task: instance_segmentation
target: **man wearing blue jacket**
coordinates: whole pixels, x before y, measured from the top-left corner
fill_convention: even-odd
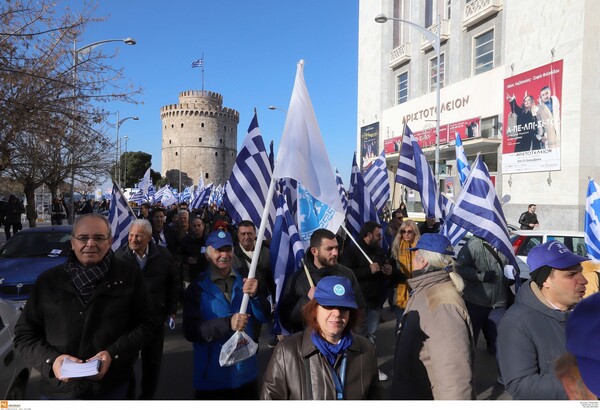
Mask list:
[[[184,298],[183,319],[184,336],[193,343],[194,353],[194,386],[196,399],[215,400],[249,400],[258,398],[257,361],[256,355],[231,366],[221,367],[219,363],[219,355],[223,346],[236,331],[244,331],[253,339],[253,321],[257,320],[265,324],[269,319],[270,307],[267,300],[257,292],[258,282],[256,278],[245,279],[237,272],[232,269],[233,243],[231,235],[223,231],[213,231],[206,240],[206,257],[208,261],[208,268],[187,287]],[[243,314],[239,313],[244,292],[250,296],[247,313]]]

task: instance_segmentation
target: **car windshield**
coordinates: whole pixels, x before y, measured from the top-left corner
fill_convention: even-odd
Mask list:
[[[70,234],[63,232],[37,232],[33,233],[24,233],[17,235],[7,242],[5,246],[0,251],[0,257],[29,257],[55,255],[67,255],[71,248],[70,239]]]

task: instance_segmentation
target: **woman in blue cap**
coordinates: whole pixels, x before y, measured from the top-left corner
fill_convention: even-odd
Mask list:
[[[359,313],[350,281],[344,277],[329,276],[321,279],[317,284],[313,299],[303,307],[303,315],[306,325],[306,330],[295,334],[285,339],[276,346],[264,376],[261,398],[267,400],[347,400],[382,399],[383,391],[378,375],[377,360],[373,346],[364,338],[353,333],[351,329],[355,327],[359,320]]]

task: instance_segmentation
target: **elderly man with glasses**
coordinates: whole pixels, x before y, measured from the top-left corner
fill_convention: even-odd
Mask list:
[[[42,273],[37,280],[15,328],[15,346],[18,353],[32,367],[41,373],[41,398],[52,399],[125,399],[129,383],[139,351],[150,338],[157,325],[148,293],[139,266],[116,259],[111,249],[111,231],[107,218],[93,213],[80,216],[75,222],[71,238],[72,253],[64,264]],[[72,377],[64,373],[64,362],[82,363],[98,359],[98,373],[87,377]]]

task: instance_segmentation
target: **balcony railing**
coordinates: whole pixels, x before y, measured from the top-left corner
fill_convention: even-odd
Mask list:
[[[397,47],[391,51],[390,55],[389,68],[393,69],[406,62],[410,61],[411,57],[411,42],[404,42],[398,47]]]
[[[502,10],[503,4],[503,0],[472,0],[465,5],[462,27],[463,26],[464,31]]]
[[[440,37],[440,44],[449,39],[450,34],[450,21],[445,19],[440,21],[441,29],[439,33]],[[421,50],[424,51],[429,49],[433,47],[433,44],[424,36],[422,36],[421,45]],[[431,32],[437,35],[438,33],[438,24],[437,22],[427,28]]]

